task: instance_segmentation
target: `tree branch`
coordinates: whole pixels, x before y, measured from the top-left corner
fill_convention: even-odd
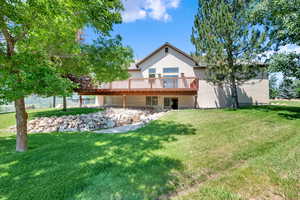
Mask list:
[[[4,37],[6,41],[7,45],[7,56],[11,56],[13,55],[15,40],[14,42],[14,37],[9,33],[7,25],[2,17],[2,25],[1,30]]]
[[[20,34],[21,35],[16,36],[13,38],[14,42],[18,42],[16,41],[23,39],[26,35],[28,32],[28,30],[24,31]]]

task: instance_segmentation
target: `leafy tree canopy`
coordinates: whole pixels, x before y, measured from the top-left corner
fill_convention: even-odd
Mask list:
[[[73,87],[75,87],[71,82],[61,77],[56,68],[56,65],[48,59],[46,55],[41,52],[35,52],[35,54],[31,54],[24,52],[18,53],[11,57],[11,58],[4,61],[0,62],[0,103],[7,103],[31,94],[37,94],[45,96],[48,96],[61,94],[68,95]]]
[[[128,78],[128,74],[127,70],[129,66],[133,61],[133,52],[131,48],[122,45],[120,36],[113,38],[106,38],[100,37],[94,41],[93,45],[82,45],[82,52],[85,56],[86,66],[88,68],[93,79],[98,82],[110,82],[114,80],[123,80]]]
[[[269,63],[269,71],[272,72],[281,72],[286,77],[300,79],[300,55],[294,52],[292,53],[279,53],[275,54],[270,58]]]
[[[82,48],[78,40],[78,32],[86,26],[91,26],[102,37],[108,36],[114,24],[121,23],[121,17],[120,12],[123,8],[120,0],[0,0],[0,99],[0,103],[3,103],[14,100],[15,102],[17,127],[16,151],[27,151],[27,115],[25,107],[24,97],[33,94],[49,96],[52,95],[67,95],[74,88],[74,84],[70,80],[63,78],[66,74],[71,73],[77,75],[87,74],[92,73],[98,79],[106,79],[107,73],[100,74],[102,71],[96,67],[103,69],[111,63],[114,69],[116,69],[116,63],[120,64],[122,69],[129,65],[127,61],[130,56],[131,51],[121,45],[120,38],[109,40],[105,40],[96,47],[99,51],[99,58],[91,59],[92,55],[84,55],[88,52],[82,52]],[[122,55],[127,55],[125,59],[121,58],[120,61],[116,61],[117,57],[112,61],[104,57],[114,53],[104,51],[110,51],[117,50]],[[97,66],[88,62],[96,60],[100,65]],[[105,46],[105,42],[109,43]]]
[[[270,39],[276,44],[276,47],[286,44],[291,43],[295,44],[300,45],[300,0],[262,0],[257,2],[253,10],[254,11],[252,16],[254,24],[261,24],[266,26],[269,32]]]
[[[89,0],[85,1],[75,0],[13,0],[9,1],[1,0],[0,17],[0,78],[1,87],[0,92],[2,102],[10,101],[33,94],[44,95],[48,96],[53,95],[64,95],[69,94],[75,85],[68,80],[61,78],[64,73],[82,74],[91,73],[91,69],[82,64],[87,61],[80,56],[82,50],[81,46],[76,39],[78,30],[82,29],[87,25],[93,27],[97,33],[104,36],[108,36],[113,24],[121,22],[120,12],[122,8],[122,3],[118,0]],[[100,79],[101,75],[96,73],[96,77]],[[121,45],[119,38],[118,45]]]

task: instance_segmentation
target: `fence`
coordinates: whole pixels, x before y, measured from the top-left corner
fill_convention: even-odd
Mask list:
[[[53,97],[47,97],[47,98],[34,95],[29,97],[25,98],[25,102],[26,108],[33,109],[37,109],[54,108],[54,106]],[[79,107],[80,102],[79,97],[80,96],[74,95],[71,97],[67,97],[67,106],[70,107]],[[83,96],[83,100],[82,105],[85,106],[96,106],[96,98],[93,96],[89,96],[87,97]],[[0,105],[0,113],[10,112],[14,112],[15,110],[14,105],[15,104],[11,103],[7,105]],[[55,107],[58,108],[62,108],[63,102],[63,98],[61,97],[56,97],[55,100]]]

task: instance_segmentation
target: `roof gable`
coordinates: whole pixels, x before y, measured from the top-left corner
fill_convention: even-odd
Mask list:
[[[195,63],[196,66],[198,66],[198,62],[194,60],[191,56],[179,49],[169,43],[165,43],[147,56],[138,62],[137,61],[136,66],[138,69],[140,65],[149,59],[163,49],[167,47],[172,49],[182,55],[186,57]]]

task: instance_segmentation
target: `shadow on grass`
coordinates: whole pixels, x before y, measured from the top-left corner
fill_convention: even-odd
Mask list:
[[[30,145],[30,150],[26,153],[14,153],[15,137],[0,138],[0,195],[7,199],[100,199],[104,200],[119,199],[133,200],[148,199],[155,199],[160,195],[174,190],[178,182],[172,171],[180,171],[183,167],[180,161],[154,152],[157,150],[162,150],[165,143],[176,141],[180,135],[186,135],[195,134],[195,129],[189,125],[176,123],[172,121],[154,121],[147,126],[131,133],[126,134],[106,135],[86,133],[66,133],[44,134],[33,134],[29,136]]]
[[[38,112],[31,113],[30,116],[31,118],[42,117],[47,117],[58,116],[56,117],[67,115],[87,114],[89,113],[98,112],[104,109],[94,108],[68,108],[67,111],[59,110],[42,111]]]

